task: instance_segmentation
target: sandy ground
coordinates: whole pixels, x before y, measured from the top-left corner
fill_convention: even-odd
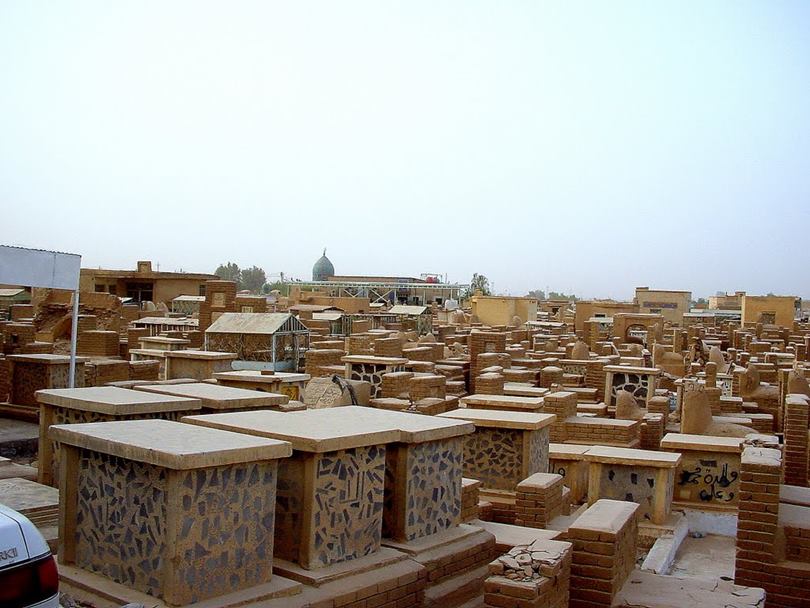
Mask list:
[[[678,576],[691,576],[712,579],[723,577],[734,578],[735,549],[736,543],[735,538],[713,535],[709,535],[702,538],[686,537],[679,548],[670,574]]]

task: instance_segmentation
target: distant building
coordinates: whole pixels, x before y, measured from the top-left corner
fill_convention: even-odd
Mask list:
[[[80,291],[102,292],[129,298],[138,303],[146,301],[161,302],[170,308],[174,299],[182,295],[205,296],[205,281],[217,279],[217,275],[207,274],[153,271],[151,261],[138,261],[136,270],[118,270],[82,268],[80,274]]]
[[[690,291],[674,290],[652,290],[647,287],[637,287],[634,301],[638,306],[640,313],[653,314],[661,314],[665,320],[675,324],[681,324],[684,314],[690,311],[690,307],[692,295]]]
[[[418,305],[442,304],[447,300],[458,300],[460,291],[468,285],[443,283],[436,275],[425,275],[421,278],[407,277],[348,275],[336,275],[334,267],[325,252],[313,266],[311,282],[296,282],[291,284],[290,303],[308,303],[338,306],[347,312],[352,312],[351,308],[345,305],[345,298],[368,298],[369,304],[381,302],[391,305],[399,304]]]
[[[518,317],[524,323],[537,320],[538,300],[534,298],[522,297],[492,296],[482,296],[476,295],[471,298],[471,312],[482,324],[491,326],[502,325],[506,326],[511,325],[514,317]]]
[[[708,298],[708,308],[712,310],[741,310],[742,306],[742,299],[745,295],[745,291],[737,291],[732,294],[719,293]]]
[[[745,294],[742,298],[742,321],[744,325],[761,323],[786,327],[792,327],[797,314],[797,310],[801,310],[801,299],[794,296],[778,296],[774,295],[754,296]]]
[[[584,331],[586,323],[592,319],[611,319],[616,313],[631,313],[638,312],[638,307],[635,303],[610,300],[578,300],[575,304],[575,311],[574,322],[576,331]]]

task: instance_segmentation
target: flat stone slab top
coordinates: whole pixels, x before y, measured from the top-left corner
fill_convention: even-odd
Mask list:
[[[203,360],[209,361],[226,360],[234,360],[238,357],[236,353],[227,353],[215,351],[189,350],[177,350],[175,351],[169,351],[165,353],[165,356],[172,358],[177,358]]]
[[[116,416],[144,413],[154,413],[202,409],[201,399],[145,393],[141,391],[108,386],[67,389],[44,389],[36,392],[37,399],[42,403],[63,408],[94,412]]]
[[[267,407],[285,404],[289,402],[289,396],[285,395],[230,387],[202,382],[165,385],[139,385],[133,390],[153,393],[199,399],[205,408],[214,409],[223,409],[254,408]]]
[[[810,507],[810,488],[787,485],[781,485],[779,499],[781,503]]]
[[[69,364],[70,360],[70,357],[65,355],[49,354],[42,353],[44,354],[22,354],[8,355],[6,358],[11,361],[25,363],[35,363],[48,365]],[[84,363],[89,361],[89,358],[85,357],[77,357],[76,359],[77,363]]]
[[[675,453],[607,446],[592,446],[583,456],[584,460],[597,463],[669,468],[675,468],[681,462],[681,454]]]
[[[586,511],[571,524],[572,528],[589,530],[597,532],[602,532],[614,535],[620,531],[627,521],[636,511],[639,507],[637,503],[607,499],[598,499]]]
[[[533,386],[528,384],[513,382],[506,382],[504,385],[504,395],[528,397],[542,397],[549,393],[549,389]]]
[[[742,451],[741,464],[769,467],[777,467],[782,465],[782,452],[778,449],[759,447],[747,447]]]
[[[607,365],[603,368],[605,372],[624,373],[629,373],[643,375],[660,375],[661,370],[657,368],[652,368],[637,366],[611,365]]]
[[[641,422],[638,420],[629,420],[609,418],[597,417],[590,413],[584,412],[586,413],[581,413],[576,416],[567,418],[565,423],[570,424],[591,425],[602,426],[609,425],[617,428],[626,427],[633,427]]]
[[[150,343],[165,344],[189,344],[190,340],[185,339],[181,338],[176,338],[164,336],[146,336],[139,338],[139,341],[144,342]]]
[[[475,406],[488,406],[492,407],[505,406],[516,408],[524,408],[528,410],[536,410],[543,407],[544,399],[541,397],[531,397],[500,395],[484,394],[475,394],[461,398],[460,402],[463,407],[468,408],[475,408]]]
[[[366,355],[349,355],[342,357],[341,361],[345,363],[354,364],[367,364],[393,366],[399,366],[407,364],[409,360],[407,358]]]
[[[292,453],[292,446],[287,442],[159,419],[149,419],[50,426],[49,437],[64,444],[170,469],[186,470],[289,457]]]
[[[309,374],[285,372],[276,372],[272,374],[264,374],[258,370],[236,370],[238,371],[216,372],[213,375],[214,379],[221,380],[230,380],[242,382],[268,383],[273,382],[280,382],[284,383],[308,381],[312,378]]]
[[[27,516],[39,513],[43,511],[52,511],[58,509],[59,497],[59,489],[20,478],[9,478],[0,480],[0,500],[2,504]]]
[[[668,449],[694,451],[724,452],[737,453],[741,453],[742,449],[743,438],[729,437],[720,437],[690,434],[668,433],[663,438],[660,445],[662,449]]]
[[[582,457],[592,446],[584,445],[553,443],[549,443],[549,459],[568,460],[582,460]]]
[[[552,414],[521,412],[497,410],[488,410],[464,408],[438,414],[438,417],[466,420],[471,422],[477,427],[500,428],[506,428],[520,430],[538,430],[551,425],[556,419],[556,415]]]
[[[379,410],[360,406],[347,406],[285,413],[263,410],[217,414],[185,416],[183,422],[284,440],[291,442],[295,450],[320,453],[353,448],[397,442],[412,443],[443,439],[470,433],[475,428],[468,424],[444,424],[436,417]]]

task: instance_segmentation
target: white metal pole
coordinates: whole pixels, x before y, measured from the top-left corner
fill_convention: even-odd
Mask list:
[[[72,314],[71,337],[70,353],[69,376],[69,388],[75,388],[76,357],[79,305],[79,290],[77,289],[73,294],[73,307]]]

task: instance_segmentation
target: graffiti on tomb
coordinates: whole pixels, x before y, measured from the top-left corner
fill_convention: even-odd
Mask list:
[[[686,499],[698,499],[703,502],[732,503],[737,497],[738,481],[739,475],[738,471],[730,470],[730,463],[716,460],[698,458],[693,462],[683,464],[677,484],[680,488],[688,491],[679,491],[679,495]]]

